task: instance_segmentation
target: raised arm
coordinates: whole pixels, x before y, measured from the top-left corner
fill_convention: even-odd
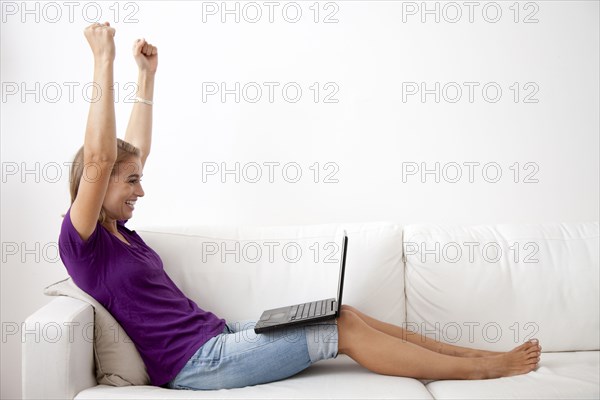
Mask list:
[[[158,51],[156,47],[146,42],[146,39],[139,39],[134,43],[133,50],[133,54],[138,67],[138,78],[137,97],[152,103],[154,95],[154,82],[158,61]],[[152,125],[152,110],[153,106],[142,101],[134,103],[130,118],[125,135],[125,141],[130,143],[140,149],[142,155],[141,160],[143,167],[150,152],[151,147]]]
[[[94,75],[93,98],[98,100],[90,103],[84,141],[84,172],[80,181],[78,193],[71,207],[70,215],[73,225],[84,241],[92,234],[96,226],[108,186],[112,169],[117,156],[117,148],[114,103],[113,72],[113,64],[115,56],[115,47],[114,43],[115,29],[107,22],[103,24],[96,23],[89,26],[84,30],[84,34],[94,55]]]

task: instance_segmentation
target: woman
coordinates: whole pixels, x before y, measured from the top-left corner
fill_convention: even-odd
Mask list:
[[[339,318],[334,321],[256,335],[251,326],[235,326],[200,308],[179,290],[165,272],[160,258],[135,232],[125,228],[125,222],[132,217],[136,201],[144,195],[140,179],[151,145],[153,88],[158,59],[157,48],[142,39],[134,43],[133,54],[139,68],[138,97],[134,105],[124,141],[116,138],[113,85],[114,38],[115,30],[108,23],[91,25],[83,31],[94,55],[94,80],[100,89],[98,101],[90,104],[84,144],[76,155],[71,178],[71,205],[64,218],[59,241],[60,255],[75,283],[105,306],[120,323],[134,342],[144,362],[153,385],[181,389],[211,389],[239,387],[279,380],[293,375],[320,360],[345,354],[367,369],[381,374],[428,379],[485,379],[526,373],[535,369],[539,361],[541,348],[536,340],[531,340],[506,353],[491,352],[460,347],[439,342],[372,318],[352,307],[343,304]]]

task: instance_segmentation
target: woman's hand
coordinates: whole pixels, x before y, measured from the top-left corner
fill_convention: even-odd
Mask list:
[[[95,23],[84,29],[84,34],[89,44],[94,55],[95,60],[98,61],[103,60],[114,61],[115,55],[115,50],[114,37],[116,32],[114,28],[110,27],[109,21],[104,23],[105,24]]]
[[[139,68],[140,72],[145,72],[153,74],[156,72],[157,68],[158,60],[157,47],[150,44],[144,39],[137,39],[133,46],[133,54],[136,62]]]

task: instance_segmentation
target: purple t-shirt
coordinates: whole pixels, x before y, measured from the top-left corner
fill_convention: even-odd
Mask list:
[[[126,244],[98,223],[92,235],[84,243],[70,220],[70,207],[63,220],[59,240],[59,250],[60,256],[75,284],[103,305],[120,324],[134,343],[143,361],[152,384],[156,386],[161,386],[173,379],[195,352],[207,341],[224,330],[225,320],[201,309],[191,300],[186,297],[165,272],[159,255],[144,243],[138,234],[124,226],[126,221],[117,221],[117,229],[131,245]]]

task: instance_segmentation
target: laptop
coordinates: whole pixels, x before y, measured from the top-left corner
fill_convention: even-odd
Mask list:
[[[267,331],[291,326],[316,322],[333,319],[339,317],[340,310],[342,302],[342,297],[348,239],[345,229],[343,234],[339,277],[337,299],[333,298],[315,301],[272,309],[264,311],[254,328],[255,333],[261,333]]]

